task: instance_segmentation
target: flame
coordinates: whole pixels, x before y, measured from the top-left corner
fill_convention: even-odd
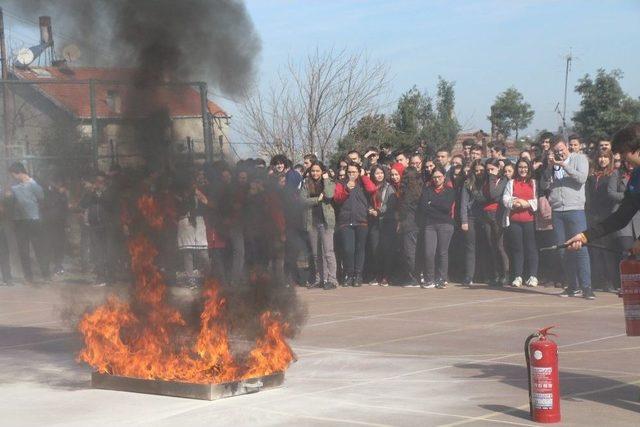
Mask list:
[[[287,323],[283,323],[279,320],[279,316],[268,311],[262,314],[260,319],[265,335],[258,339],[256,347],[251,351],[249,359],[249,367],[245,374],[245,377],[251,377],[267,375],[284,371],[294,359],[294,355],[292,350],[286,342],[285,337],[285,333],[289,327]]]
[[[84,339],[84,347],[78,355],[78,361],[85,362],[101,373],[130,377],[198,383],[215,383],[226,382],[284,371],[295,358],[285,339],[289,326],[280,320],[278,313],[265,312],[259,317],[264,333],[256,341],[255,346],[245,359],[234,356],[230,343],[225,299],[221,296],[218,284],[212,280],[206,281],[202,295],[204,303],[198,332],[190,330],[180,312],[167,303],[165,280],[154,262],[159,252],[143,233],[135,233],[129,236],[128,247],[135,281],[130,303],[111,295],[104,304],[85,314],[77,326]],[[136,207],[147,225],[153,229],[161,229],[165,224],[165,214],[152,196],[144,195],[137,200]],[[128,212],[120,216],[127,227],[133,223],[133,216]]]

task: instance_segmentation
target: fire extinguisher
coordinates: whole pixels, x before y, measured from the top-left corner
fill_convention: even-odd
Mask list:
[[[551,335],[556,335],[549,332],[553,326],[542,329],[526,338],[525,345],[525,354],[527,366],[530,410],[531,419],[536,422],[545,423],[554,423],[561,421],[560,406],[560,396],[558,362],[558,348],[556,343],[547,337]]]
[[[626,258],[620,264],[620,272],[621,286],[619,296],[623,298],[623,302],[626,326],[626,330],[627,336],[640,336],[640,261],[632,258]]]

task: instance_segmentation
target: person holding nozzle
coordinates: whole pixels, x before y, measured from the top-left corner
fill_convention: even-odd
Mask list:
[[[575,235],[566,241],[565,244],[569,250],[574,251],[584,250],[583,246],[599,238],[622,229],[629,223],[640,209],[640,121],[628,125],[616,133],[613,138],[612,151],[620,154],[622,158],[633,170],[629,179],[624,196],[617,210],[598,223]],[[634,244],[630,249],[631,254],[636,255],[640,254],[640,240],[636,240]]]

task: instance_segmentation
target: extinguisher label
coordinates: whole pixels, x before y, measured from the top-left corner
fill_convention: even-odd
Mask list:
[[[552,379],[553,369],[552,367],[532,367],[531,369],[532,383],[532,399],[534,407],[538,409],[553,409],[553,383]]]
[[[622,281],[636,281],[640,280],[640,274],[621,274],[620,276]]]

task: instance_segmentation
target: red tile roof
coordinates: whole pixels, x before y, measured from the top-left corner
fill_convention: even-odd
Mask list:
[[[49,80],[92,80],[109,82],[95,85],[97,118],[121,118],[125,112],[128,117],[146,117],[152,112],[164,107],[168,109],[171,117],[196,117],[201,116],[201,105],[200,92],[196,86],[183,85],[165,86],[157,86],[150,90],[133,86],[134,69],[114,68],[71,68],[72,72],[64,72],[56,67],[44,67],[31,69],[14,69],[13,73],[20,80],[44,81]],[[46,97],[59,107],[79,118],[91,118],[91,109],[88,84],[70,84],[47,84],[37,85],[38,90]],[[116,112],[107,104],[107,94],[111,91],[116,92],[121,100],[121,113]],[[212,115],[222,117],[227,116],[226,112],[215,103],[209,100],[208,108]],[[129,84],[110,83],[115,81]]]

